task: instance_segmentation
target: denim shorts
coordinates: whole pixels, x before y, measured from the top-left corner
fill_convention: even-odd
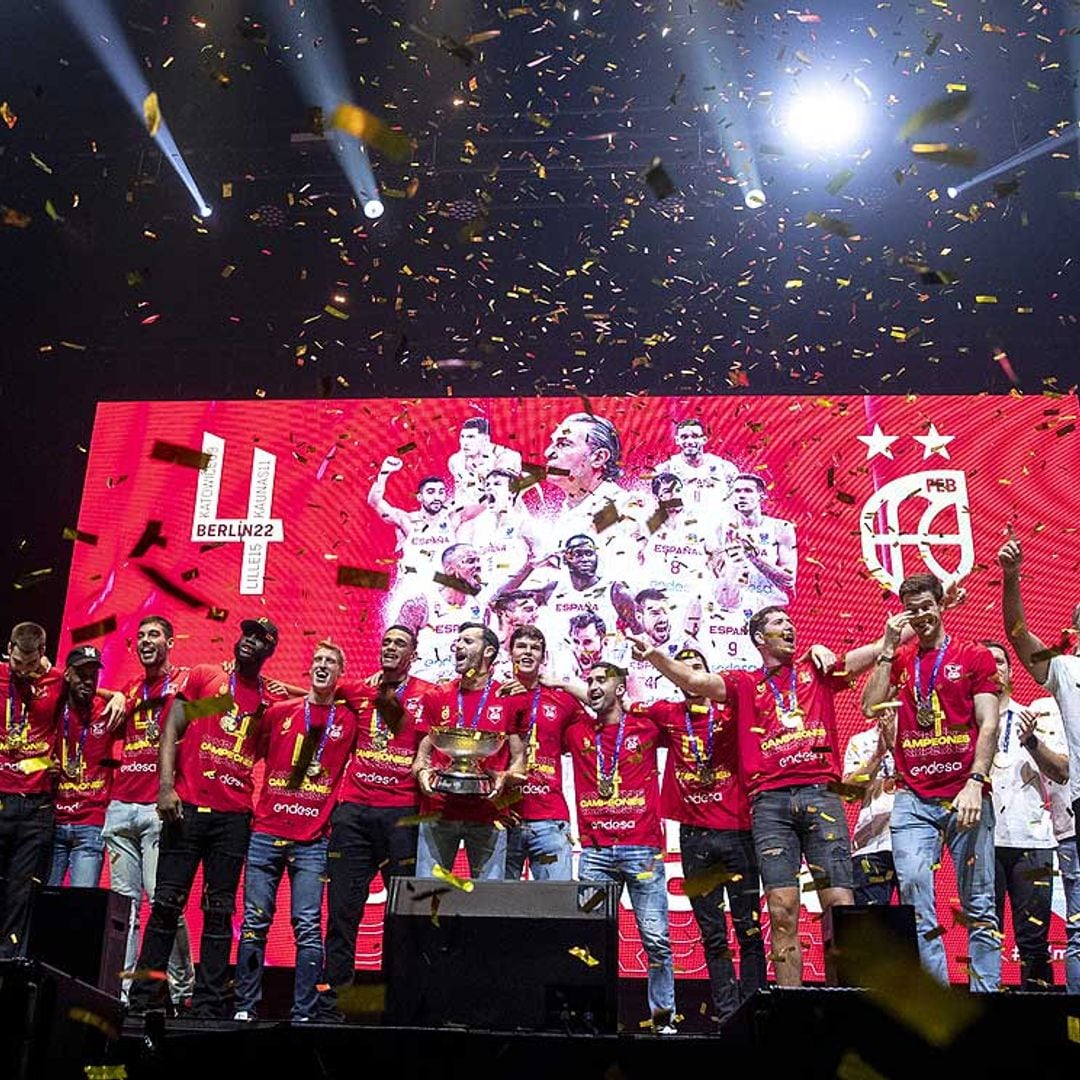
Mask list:
[[[753,837],[763,886],[766,890],[797,886],[803,856],[818,888],[852,888],[852,861],[847,819],[841,799],[824,784],[810,784],[763,791],[753,797],[751,807]]]

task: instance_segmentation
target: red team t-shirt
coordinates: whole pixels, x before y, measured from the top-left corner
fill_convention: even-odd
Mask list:
[[[693,706],[686,702],[663,701],[647,706],[643,710],[661,729],[661,744],[669,749],[661,790],[661,815],[688,825],[721,830],[750,830],[749,802],[738,775],[738,746],[735,720],[726,707],[713,702]],[[710,714],[713,728],[711,757],[707,752]]]
[[[546,687],[538,688],[502,699],[511,713],[511,729],[521,736],[525,744],[528,776],[521,788],[522,800],[513,806],[518,816],[524,821],[569,820],[569,811],[562,788],[562,771],[561,758],[564,735],[569,725],[586,715],[575,698],[564,691]]]
[[[259,724],[266,709],[284,695],[271,693],[259,682],[248,682],[237,675],[233,677],[235,708],[228,714],[217,713],[192,719],[177,747],[175,789],[182,801],[222,812],[250,812],[252,808],[253,776],[252,771],[257,752]],[[230,676],[218,665],[199,665],[191,669],[183,697],[190,701],[219,696],[230,692]]]
[[[305,700],[294,699],[271,706],[263,717],[259,739],[259,755],[266,758],[262,788],[255,808],[253,831],[304,843],[326,835],[340,780],[353,753],[357,730],[356,713],[343,701],[326,704],[311,703],[307,708]],[[298,787],[290,787],[289,783],[308,729],[308,720],[316,748],[311,762]]]
[[[749,798],[762,791],[785,787],[838,782],[843,771],[835,717],[834,695],[852,685],[852,677],[835,673],[821,674],[809,661],[799,661],[794,668],[795,678],[794,691],[798,714],[790,713],[785,723],[779,714],[791,704],[791,666],[780,667],[768,681],[761,671],[727,671],[723,673],[729,702],[736,719],[740,775]],[[774,689],[781,695],[782,704],[779,709]]]
[[[144,677],[134,678],[124,691],[127,704],[119,766],[114,775],[111,794],[113,800],[132,803],[156,803],[158,795],[158,753],[159,741],[174,698],[184,692],[190,668],[171,667],[148,684]],[[150,709],[138,708],[143,701],[152,702],[160,699],[160,703]]]
[[[660,739],[660,729],[649,717],[640,713],[627,712],[620,756],[614,764],[613,791],[609,798],[601,794],[597,738],[601,739],[605,775],[611,774],[618,724],[600,725],[593,717],[584,716],[566,730],[565,745],[572,759],[576,789],[578,826],[582,847],[608,847],[618,845],[641,845],[660,849],[664,847],[659,804],[657,749]]]
[[[57,706],[65,685],[61,671],[54,668],[35,681],[12,678],[8,664],[0,668],[0,690],[2,694],[3,726],[0,730],[0,794],[49,794],[53,789],[55,775],[43,763],[43,759],[52,759],[56,746]]]
[[[424,695],[434,689],[433,685],[419,678],[409,677],[400,687],[399,699],[404,709],[399,731],[393,735],[384,726],[375,708],[377,689],[362,684],[339,687],[338,693],[358,715],[358,728],[354,752],[348,761],[337,800],[375,808],[412,807],[418,803],[420,793],[410,770],[421,738],[416,724]]]
[[[58,706],[56,757],[60,765],[60,770],[55,802],[55,817],[58,825],[104,825],[106,809],[109,800],[113,766],[101,764],[109,761],[114,738],[102,716],[106,704],[96,695],[91,702],[88,716],[84,719],[76,709],[61,702]]]
[[[899,705],[894,756],[898,778],[920,797],[950,799],[957,795],[966,782],[974,761],[978,730],[974,715],[973,695],[984,693],[996,695],[999,689],[993,655],[981,644],[950,641],[943,655],[932,695],[934,718],[932,725],[924,728],[917,723],[914,671],[917,643],[913,642],[897,650],[891,668],[890,683],[898,688]],[[921,652],[921,676],[923,693],[928,695],[937,649]]]
[[[482,712],[478,713],[483,693],[483,689],[467,690],[462,693],[463,706],[461,718],[458,709],[459,680],[435,686],[423,697],[417,728],[422,738],[434,727],[457,726],[510,734],[511,711],[504,700],[497,697],[498,686],[493,680]],[[493,824],[502,814],[494,799],[474,796],[438,795],[421,799],[421,815],[438,814],[446,820]],[[499,750],[483,762],[484,768],[491,772],[507,770],[509,763],[509,749],[505,739]],[[451,758],[433,748],[430,765],[437,770],[449,766]]]

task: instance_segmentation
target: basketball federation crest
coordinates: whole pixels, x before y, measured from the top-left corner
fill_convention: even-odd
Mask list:
[[[928,470],[902,476],[884,485],[865,502],[860,514],[860,528],[862,555],[868,569],[878,582],[895,593],[907,574],[921,571],[922,567],[912,565],[912,553],[917,554],[927,569],[946,584],[963,579],[974,567],[974,546],[965,473],[958,470]]]

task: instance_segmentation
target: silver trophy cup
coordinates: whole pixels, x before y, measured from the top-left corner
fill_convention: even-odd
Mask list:
[[[494,781],[491,775],[484,770],[482,763],[487,758],[499,750],[506,737],[504,733],[484,731],[455,727],[435,727],[430,730],[432,745],[452,759],[448,767],[436,770],[433,786],[434,790],[443,794],[482,796],[488,796],[494,788]]]

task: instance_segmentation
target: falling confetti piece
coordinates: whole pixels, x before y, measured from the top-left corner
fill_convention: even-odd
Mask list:
[[[919,110],[910,117],[901,128],[900,136],[903,140],[925,127],[940,123],[948,123],[961,119],[971,106],[971,95],[967,93],[957,84],[952,84],[957,86],[957,90],[949,93],[944,97]]]
[[[391,130],[382,120],[358,106],[347,103],[341,103],[334,110],[330,119],[331,126],[376,147],[390,159],[397,162],[406,161],[412,154],[415,144],[405,133]]]
[[[191,701],[183,701],[182,706],[184,715],[187,721],[227,712],[234,706],[234,700],[228,692],[220,695],[198,699]]]
[[[575,946],[568,949],[569,955],[580,960],[589,967],[594,967],[599,965],[600,961],[592,955],[588,948],[583,946]]]
[[[76,528],[64,527],[62,534],[63,539],[75,542],[79,542],[87,544],[91,546],[96,546],[99,539],[97,535],[82,531]]]
[[[71,630],[71,640],[74,645],[78,645],[86,641],[105,636],[116,631],[117,625],[117,619],[114,614],[97,621]]]
[[[160,440],[155,440],[152,446],[150,454],[151,458],[200,470],[206,469],[210,463],[210,455],[204,452]]]
[[[467,893],[471,893],[475,887],[474,882],[469,879],[464,879],[457,876],[436,863],[432,868],[432,873],[435,878],[443,881],[455,888]]]
[[[342,586],[353,586],[386,591],[389,587],[391,577],[388,573],[345,566],[339,566],[337,573],[337,585]]]
[[[68,1010],[67,1015],[69,1019],[94,1027],[104,1033],[109,1040],[116,1040],[119,1036],[119,1032],[107,1019],[87,1009],[73,1007]]]
[[[161,116],[157,92],[151,91],[143,101],[143,114],[146,127],[151,137],[155,137],[159,132],[161,121]]]
[[[436,583],[447,587],[468,595],[477,595],[480,591],[480,587],[469,582],[455,575],[447,575],[440,572],[433,573],[433,579]]]

